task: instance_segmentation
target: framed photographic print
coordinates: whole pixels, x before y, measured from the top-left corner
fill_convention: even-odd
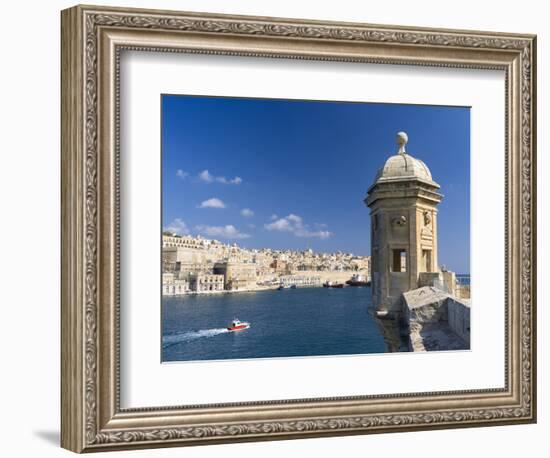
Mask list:
[[[62,11],[62,447],[78,452],[533,422],[536,418],[535,233],[536,38],[526,35],[84,6]]]

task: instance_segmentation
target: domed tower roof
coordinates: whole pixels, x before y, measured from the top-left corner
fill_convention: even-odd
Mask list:
[[[418,179],[427,182],[435,184],[433,180],[429,169],[424,162],[406,153],[405,146],[408,140],[408,135],[404,132],[397,133],[397,142],[399,146],[398,153],[388,158],[383,167],[378,170],[375,179],[375,184],[378,183],[414,179]]]

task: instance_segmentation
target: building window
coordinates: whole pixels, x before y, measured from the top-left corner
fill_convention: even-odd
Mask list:
[[[392,252],[393,253],[392,260],[392,272],[407,272],[407,253],[405,249],[393,249]]]

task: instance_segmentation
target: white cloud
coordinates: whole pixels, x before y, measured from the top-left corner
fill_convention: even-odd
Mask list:
[[[189,230],[185,222],[180,218],[175,218],[169,225],[164,228],[164,232],[165,231],[173,233],[180,235],[187,235],[189,234]]]
[[[208,170],[203,170],[205,171],[200,172],[198,176],[199,179],[204,182],[209,183],[213,182],[214,181],[214,177],[210,174]]]
[[[327,239],[333,235],[329,230],[320,230],[314,231],[310,230],[309,226],[303,222],[303,218],[295,214],[290,214],[283,218],[276,218],[273,220],[273,214],[271,218],[273,221],[271,223],[267,223],[263,226],[269,231],[292,232],[295,236],[300,237]]]
[[[199,232],[207,236],[211,237],[227,239],[233,240],[238,239],[245,239],[250,237],[250,235],[245,233],[240,232],[234,225],[216,226],[200,225],[195,227]]]
[[[255,214],[254,213],[251,209],[247,208],[245,208],[241,210],[241,215],[245,217],[251,217]]]
[[[247,226],[251,229],[255,229],[256,227],[256,225],[251,223],[247,224]]]
[[[217,198],[210,198],[210,199],[203,201],[199,206],[199,208],[216,208],[220,209],[226,207],[225,203],[221,200]]]
[[[271,223],[265,224],[265,228],[270,231],[292,231],[293,227],[291,223],[287,219],[283,218],[281,218]]]
[[[327,231],[310,231],[306,229],[301,229],[296,231],[295,230],[294,234],[299,237],[318,238],[322,239],[323,240],[329,238],[332,234],[331,232]]]
[[[225,184],[240,184],[242,183],[242,179],[241,178],[237,176],[232,179],[228,179],[222,176],[218,177],[214,177],[215,181]]]
[[[182,179],[184,179],[189,176],[189,173],[182,170],[183,169],[178,169],[176,172],[176,176]]]
[[[242,183],[243,179],[237,176],[231,179],[229,179],[223,176],[215,176],[211,174],[208,170],[204,170],[198,174],[199,180],[203,182],[208,183],[218,182],[224,184],[233,184],[237,185]]]
[[[278,218],[279,217],[275,214],[272,214],[270,218],[271,221],[277,220]]]
[[[290,221],[294,222],[295,224],[300,225],[302,224],[302,219],[300,216],[293,214],[289,214],[286,218]]]

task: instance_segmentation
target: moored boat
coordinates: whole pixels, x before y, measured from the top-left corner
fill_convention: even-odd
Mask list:
[[[323,282],[323,287],[330,288],[343,288],[344,286],[344,284],[343,283],[339,283],[328,280],[324,283]]]
[[[352,286],[368,286],[370,285],[370,281],[368,281],[366,276],[361,274],[354,274],[350,280],[346,281],[346,284]]]

